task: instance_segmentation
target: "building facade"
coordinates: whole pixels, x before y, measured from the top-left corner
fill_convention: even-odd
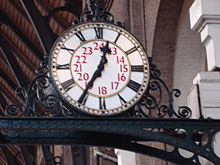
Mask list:
[[[220,36],[218,32],[219,28],[219,18],[220,14],[217,8],[220,7],[220,2],[217,0],[212,0],[208,1],[204,0],[182,0],[178,1],[172,0],[145,0],[138,3],[135,1],[129,1],[128,6],[128,10],[121,11],[121,16],[124,11],[125,13],[125,22],[130,25],[129,28],[139,39],[145,45],[148,55],[150,55],[161,70],[163,79],[169,84],[170,88],[177,88],[181,90],[182,96],[174,102],[176,106],[188,105],[192,110],[193,113],[192,118],[198,119],[201,118],[209,118],[219,119],[219,100],[220,96],[219,65],[218,41]],[[142,165],[149,164],[168,164],[166,162],[136,154],[134,164]],[[215,141],[215,150],[219,155],[219,136],[217,133]],[[201,159],[201,164],[209,164],[210,162]],[[159,144],[155,147],[164,148],[167,146]],[[121,152],[117,151],[118,155]]]

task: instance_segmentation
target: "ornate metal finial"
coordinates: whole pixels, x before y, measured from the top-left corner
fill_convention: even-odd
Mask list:
[[[104,14],[105,10],[105,8],[103,0],[87,0],[87,2],[88,10],[96,17],[94,17],[96,20],[100,20],[102,15]]]
[[[106,11],[105,4],[103,0],[87,0],[87,7],[85,9],[84,13],[81,17],[80,22],[93,21],[99,21],[112,22],[112,23],[114,22],[114,18],[113,15]]]

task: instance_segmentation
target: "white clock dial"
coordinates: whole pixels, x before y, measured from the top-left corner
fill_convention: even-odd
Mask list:
[[[97,78],[94,83],[92,88],[87,92],[97,97],[109,97],[116,94],[124,88],[127,84],[130,78],[130,67],[129,60],[124,52],[118,47],[112,43],[110,43],[109,46],[111,53],[106,55],[108,62],[105,66],[103,71],[101,73],[101,77]],[[83,44],[77,49],[72,57],[70,64],[71,68],[71,72],[74,80],[77,84],[79,86],[83,89],[85,89],[87,84],[91,79],[101,59],[102,54],[100,48],[105,46],[106,41],[102,40],[92,40]]]
[[[52,79],[57,90],[61,95],[63,99],[76,109],[90,114],[99,115],[113,115],[127,110],[134,106],[140,99],[144,93],[146,91],[149,79],[149,69],[148,58],[139,42],[128,32],[121,28],[111,24],[96,22],[90,22],[71,28],[62,35],[55,44],[51,53],[51,58],[50,62]]]

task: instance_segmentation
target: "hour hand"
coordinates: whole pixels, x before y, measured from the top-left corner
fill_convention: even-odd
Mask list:
[[[105,46],[100,48],[101,52],[103,52],[103,56],[105,56],[107,54],[111,54],[111,51],[109,47],[109,41],[107,41],[105,45]]]

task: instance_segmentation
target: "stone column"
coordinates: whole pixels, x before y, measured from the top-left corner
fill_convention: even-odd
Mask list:
[[[201,41],[204,45],[206,49],[207,57],[208,71],[212,71],[215,70],[220,69],[220,45],[219,47],[220,39],[220,1],[218,0],[195,0],[190,9],[190,18],[191,28],[196,31],[200,32],[201,37]]]
[[[188,99],[189,105],[192,109],[193,111],[193,118],[198,118],[201,116],[205,118],[207,118],[220,119],[220,73],[218,72],[202,72],[197,74],[197,75],[193,81],[193,85],[194,85],[191,91],[190,92]]]
[[[136,165],[136,158],[135,158],[136,156],[134,152],[127,151],[118,149],[115,149],[115,154],[117,155],[118,161],[118,165]]]
[[[208,71],[206,72],[199,73],[194,80],[193,83],[194,86],[188,97],[189,101],[189,106],[192,107],[193,113],[193,117],[197,118],[201,115],[205,118],[220,119],[220,72],[219,74],[220,66],[220,7],[220,0],[195,0],[190,9],[190,17],[191,29],[199,32],[201,37],[201,41],[204,45],[206,49],[207,63],[207,67]],[[220,133],[216,133],[213,144],[215,153],[220,157]],[[203,160],[202,164],[206,164],[207,162]]]

